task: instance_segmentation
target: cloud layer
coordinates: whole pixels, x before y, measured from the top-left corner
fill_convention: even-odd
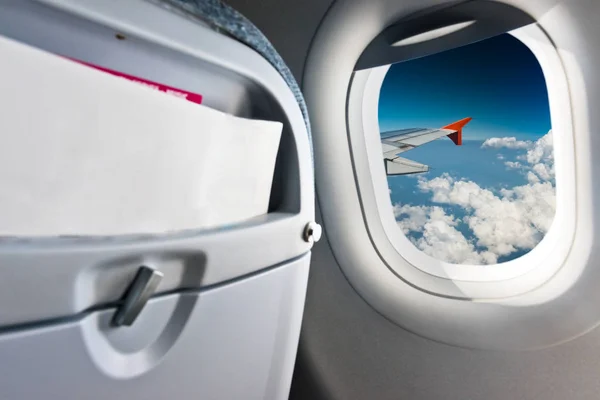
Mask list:
[[[431,201],[460,212],[464,217],[458,218],[440,206],[430,206],[396,205],[394,209],[399,226],[418,248],[437,259],[456,264],[494,264],[502,256],[507,256],[517,251],[529,250],[535,247],[549,229],[555,213],[554,161],[552,143],[552,131],[535,142],[518,141],[514,138],[494,138],[486,140],[481,147],[505,148],[528,151],[518,157],[521,162],[505,162],[508,168],[518,169],[526,173],[528,184],[498,191],[480,187],[476,182],[455,178],[447,174],[431,179],[419,178],[418,190],[431,195]],[[467,238],[460,230],[468,232]]]
[[[458,264],[492,264],[497,262],[497,256],[489,251],[478,251],[475,247],[456,227],[459,223],[454,216],[446,214],[443,208],[435,206],[431,207],[403,205],[394,208],[395,216],[401,220],[397,223],[416,247],[433,257],[448,262]],[[418,239],[414,234],[419,234]]]
[[[502,137],[500,138],[490,138],[484,141],[481,148],[497,148],[520,149],[526,149],[530,147],[532,143],[531,141],[522,141],[518,140],[514,137]]]

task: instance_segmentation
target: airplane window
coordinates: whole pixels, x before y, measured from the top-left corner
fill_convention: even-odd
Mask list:
[[[547,88],[541,67],[532,52],[521,42],[508,33],[446,52],[391,65],[381,88],[378,114],[383,156],[390,194],[398,226],[416,247],[432,257],[454,264],[494,264],[513,260],[527,253],[539,243],[550,228],[555,212],[555,189],[553,144]]]

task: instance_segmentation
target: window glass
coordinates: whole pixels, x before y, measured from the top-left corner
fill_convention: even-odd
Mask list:
[[[506,34],[431,56],[391,65],[381,89],[379,103],[379,119],[383,155],[394,212],[399,227],[417,248],[440,260],[456,264],[495,264],[518,258],[534,248],[550,228],[555,212],[555,190],[553,145],[547,89],[540,65],[530,50],[513,36]]]

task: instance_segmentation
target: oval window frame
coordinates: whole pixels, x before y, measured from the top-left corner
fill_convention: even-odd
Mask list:
[[[585,85],[586,80],[593,80],[588,63],[599,55],[591,40],[584,40],[591,26],[581,26],[562,9],[558,9],[549,4],[518,4],[519,8],[537,20],[542,31],[548,37],[560,59],[568,80],[576,158],[576,176],[575,235],[564,263],[567,267],[561,268],[543,284],[521,295],[497,299],[483,298],[476,299],[438,294],[444,290],[453,290],[461,295],[466,284],[478,285],[485,294],[485,287],[499,282],[475,282],[431,279],[433,291],[417,287],[410,276],[399,276],[386,266],[367,229],[363,211],[365,205],[355,174],[364,173],[356,167],[357,156],[351,152],[348,124],[363,117],[361,113],[346,115],[349,88],[358,82],[352,80],[355,64],[364,48],[386,27],[411,14],[434,4],[433,0],[408,0],[398,3],[385,0],[375,0],[367,3],[337,3],[332,6],[314,38],[304,73],[303,87],[313,125],[316,169],[317,197],[328,243],[339,266],[351,285],[367,303],[392,322],[405,329],[429,339],[461,347],[502,350],[530,350],[556,345],[575,338],[596,327],[600,320],[600,309],[594,305],[600,301],[600,272],[590,260],[600,257],[600,248],[593,243],[599,238],[594,233],[597,201],[594,194],[598,189],[595,164],[589,150],[594,142],[589,123],[597,118],[589,112],[589,103],[597,93]],[[423,279],[433,277],[413,267],[412,273],[422,275]],[[505,0],[506,4],[516,5],[513,1]]]
[[[445,296],[469,299],[484,299],[505,298],[525,293],[543,284],[560,269],[571,247],[575,231],[576,202],[572,116],[567,80],[559,57],[551,42],[538,25],[531,25],[509,32],[531,50],[539,62],[546,79],[549,97],[555,153],[556,185],[556,212],[550,229],[539,244],[526,254],[514,260],[495,265],[460,265],[448,263],[431,257],[415,247],[401,231],[393,217],[393,209],[388,190],[387,179],[381,159],[381,146],[379,137],[378,110],[379,92],[389,65],[355,72],[350,88],[347,106],[347,125],[355,166],[357,183],[363,202],[363,213],[371,239],[387,266],[397,274],[423,290]],[[453,281],[450,286],[445,282],[431,282],[436,278]],[[425,275],[414,273],[413,268],[423,271]],[[477,285],[486,282],[485,286]]]

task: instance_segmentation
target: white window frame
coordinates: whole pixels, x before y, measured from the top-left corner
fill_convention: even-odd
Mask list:
[[[557,210],[573,216],[558,232],[560,239],[568,244],[568,249],[554,255],[552,267],[526,265],[527,271],[516,277],[479,275],[479,280],[468,280],[469,276],[437,276],[414,267],[401,257],[385,233],[379,214],[367,151],[352,151],[366,135],[355,134],[354,127],[363,125],[364,112],[348,112],[362,102],[358,85],[367,86],[367,77],[354,73],[354,68],[363,51],[380,32],[406,16],[447,0],[372,0],[368,2],[339,2],[334,4],[321,24],[314,39],[304,71],[303,88],[312,120],[318,205],[327,238],[318,245],[329,245],[334,257],[329,259],[339,266],[351,285],[366,302],[393,323],[420,336],[448,344],[471,348],[507,350],[537,349],[556,345],[582,335],[600,324],[600,268],[596,265],[600,259],[600,210],[600,162],[593,150],[600,142],[592,133],[593,125],[600,126],[600,114],[593,112],[591,105],[600,98],[600,89],[595,85],[600,52],[594,42],[600,30],[593,22],[576,20],[568,10],[571,4],[563,3],[559,6],[543,0],[496,0],[518,7],[538,21],[540,29],[534,34],[546,37],[540,47],[526,36],[515,33],[536,55],[546,76],[550,76],[546,56],[554,59],[562,72],[558,82],[548,82],[553,130],[562,134],[572,128],[572,144],[555,142],[556,178],[558,187]],[[438,275],[459,272],[443,269],[439,263]],[[562,92],[569,103],[556,102]],[[395,224],[388,202],[387,217]],[[381,236],[388,242],[385,248],[380,244]],[[549,233],[544,240],[552,244],[552,237]],[[510,291],[521,294],[504,297]],[[395,253],[397,258],[390,260],[388,255]],[[391,202],[385,185],[386,200]]]
[[[373,243],[389,267],[400,276],[404,276],[418,287],[439,295],[477,299],[503,298],[525,293],[544,283],[561,268],[571,246],[575,229],[575,179],[572,119],[570,109],[568,85],[559,56],[552,44],[538,25],[529,25],[510,33],[530,48],[540,63],[545,77],[548,89],[555,151],[556,187],[556,213],[550,229],[539,244],[528,253],[518,258],[504,263],[492,265],[456,265],[433,258],[415,247],[402,232],[394,217],[384,165],[381,161],[381,149],[378,120],[378,104],[380,89],[390,65],[355,72],[350,91],[348,105],[348,125],[351,147],[355,162],[357,182],[364,204],[363,211]],[[434,283],[432,277],[453,281],[451,285],[444,285],[444,282]],[[411,274],[410,268],[417,268],[430,276]],[[488,282],[485,286],[477,285],[481,282]],[[358,113],[362,118],[354,118]]]

